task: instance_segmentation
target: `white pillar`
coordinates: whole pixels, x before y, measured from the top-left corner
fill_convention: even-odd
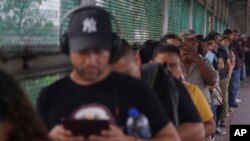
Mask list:
[[[162,21],[163,19],[162,24],[162,36],[166,34],[167,34],[168,30],[168,7],[169,1],[168,0],[164,0],[164,7],[162,11],[163,12],[162,16],[163,14],[163,18]]]
[[[96,0],[78,0],[80,1],[80,5],[91,6],[95,6],[96,2]]]

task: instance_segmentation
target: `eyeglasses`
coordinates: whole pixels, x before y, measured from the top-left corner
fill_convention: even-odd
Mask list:
[[[166,63],[165,61],[164,65],[165,63],[165,68],[169,70],[176,70],[178,67],[178,63]]]

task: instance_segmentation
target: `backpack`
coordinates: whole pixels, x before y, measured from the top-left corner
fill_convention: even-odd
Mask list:
[[[165,67],[164,64],[144,64],[146,65],[142,65],[141,70],[141,78],[150,88],[154,89],[154,85],[156,80],[157,75],[160,71],[164,71],[167,77],[166,81],[164,78],[164,82],[168,85],[165,86],[169,88],[167,89],[165,89],[165,93],[170,95],[170,99],[172,106],[172,110],[173,120],[174,120],[173,122],[176,126],[179,125],[178,107],[179,103],[179,94],[177,90],[178,90],[175,84],[174,78],[175,77],[171,75],[169,71],[165,71]]]

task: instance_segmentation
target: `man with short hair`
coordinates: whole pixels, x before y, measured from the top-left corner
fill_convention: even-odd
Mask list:
[[[45,88],[41,93],[37,102],[37,108],[42,118],[51,131],[49,135],[52,140],[61,141],[82,141],[86,140],[91,141],[127,141],[144,140],[131,135],[127,135],[122,131],[127,129],[126,124],[130,110],[135,108],[148,119],[148,123],[151,129],[152,138],[148,141],[180,141],[179,137],[171,122],[170,122],[154,92],[147,86],[143,83],[131,77],[113,72],[112,71],[109,63],[111,54],[110,55],[113,40],[109,13],[100,8],[94,7],[87,7],[74,12],[71,17],[67,33],[68,38],[69,54],[73,67],[69,75],[64,78]],[[110,124],[108,130],[102,130],[99,135],[91,135],[87,138],[82,136],[74,136],[72,132],[64,127],[61,122],[61,118],[67,118],[91,120],[108,120]]]
[[[205,127],[205,137],[209,137],[209,136],[214,134],[216,125],[213,116],[213,114],[207,101],[205,97],[197,86],[190,84],[192,83],[185,82],[185,80],[184,80],[184,84],[188,91],[200,115],[203,123]],[[183,76],[181,65],[181,55],[179,50],[176,46],[170,45],[163,45],[158,47],[157,47],[154,52],[154,56],[153,61],[155,63],[165,63],[167,67],[165,68],[167,69],[178,79],[179,79],[183,80],[185,78],[182,78]]]
[[[148,64],[147,67],[150,68],[157,68],[151,73],[144,73],[147,72],[146,66],[141,66],[134,61],[137,60],[139,53],[131,49],[121,54],[121,55],[117,62],[112,65],[114,70],[121,73],[125,73],[135,77],[142,80],[152,87],[157,92],[157,96],[159,97],[164,108],[165,112],[169,114],[170,118],[175,124],[178,132],[180,136],[183,141],[197,141],[204,140],[205,135],[204,134],[204,128],[198,113],[193,103],[191,98],[182,83],[175,78],[171,81],[172,75],[167,75],[164,68],[158,64]],[[140,55],[142,55],[145,62],[149,62],[152,58],[152,50],[159,44],[155,44],[156,41],[146,41],[143,47],[140,51]],[[124,44],[122,48],[132,48],[128,44]],[[154,79],[149,82],[144,78],[151,78],[152,74]],[[173,89],[172,85],[177,85]]]

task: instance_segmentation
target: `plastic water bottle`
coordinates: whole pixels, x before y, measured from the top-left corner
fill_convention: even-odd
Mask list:
[[[143,114],[140,114],[136,108],[131,108],[130,110],[129,108],[128,114],[129,116],[126,124],[127,134],[132,136],[139,137],[139,138],[146,139],[151,138],[152,134],[151,135],[151,131],[147,117]]]

